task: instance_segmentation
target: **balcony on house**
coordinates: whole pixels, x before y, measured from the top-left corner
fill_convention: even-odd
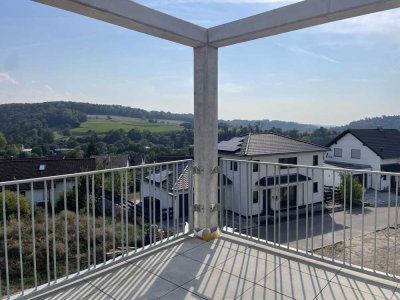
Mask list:
[[[42,3],[193,48],[194,118],[194,159],[56,176],[0,182],[1,234],[0,239],[1,297],[9,298],[66,299],[204,299],[264,298],[285,299],[399,299],[398,285],[399,265],[397,250],[399,173],[324,167],[314,163],[304,164],[289,157],[277,162],[258,161],[249,157],[221,157],[218,165],[218,70],[219,48],[345,19],[400,7],[400,0],[306,0],[256,15],[210,28],[205,28],[128,0],[34,0]],[[387,176],[389,187],[386,191],[366,187],[364,178]],[[43,206],[36,207],[35,189],[39,186],[43,193]]]
[[[1,290],[3,298],[68,299],[232,299],[236,298],[245,299],[394,299],[400,296],[397,288],[400,271],[397,252],[399,173],[392,173],[298,165],[220,158],[217,214],[221,237],[207,241],[193,236],[195,209],[193,191],[193,160],[186,160],[31,179],[0,183],[2,215],[1,230]],[[384,191],[369,189],[356,179],[360,171],[363,176],[379,177],[383,174],[395,179],[395,188]],[[34,188],[44,186],[46,198],[43,205],[36,207]],[[11,192],[14,196],[18,207],[11,207],[8,202]],[[315,181],[319,183],[321,194],[313,189]],[[19,192],[26,188],[32,191],[24,196]],[[361,195],[352,191],[361,187]]]

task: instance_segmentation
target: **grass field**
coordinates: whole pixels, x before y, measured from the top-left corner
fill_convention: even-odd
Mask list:
[[[95,116],[89,115],[87,121],[81,124],[80,128],[75,128],[71,130],[72,134],[76,135],[80,135],[85,133],[90,130],[100,134],[102,133],[106,133],[112,130],[116,130],[121,129],[125,131],[128,131],[132,129],[144,130],[148,130],[154,133],[163,132],[181,131],[183,128],[180,121],[168,120],[157,120],[157,123],[151,123],[146,120],[135,118],[112,116],[110,120],[105,116]]]

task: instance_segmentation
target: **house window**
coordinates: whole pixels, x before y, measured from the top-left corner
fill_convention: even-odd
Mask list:
[[[252,166],[253,170],[253,172],[258,172],[259,170],[259,164],[258,163],[254,163],[252,164],[253,168]]]
[[[287,158],[279,158],[278,162],[282,164],[288,164],[297,165],[297,157],[289,157]],[[282,166],[279,168],[283,169],[287,169],[289,167],[285,166]]]
[[[314,155],[313,158],[313,166],[318,166],[319,164],[319,162],[318,155]]]
[[[259,202],[259,196],[258,191],[253,191],[253,204],[255,204]]]
[[[314,182],[313,185],[313,193],[318,193],[318,182]]]
[[[386,181],[387,177],[386,175],[382,175],[382,180]]]
[[[238,167],[238,163],[236,162],[232,162],[231,160],[230,165],[230,170],[237,171]]]
[[[334,148],[334,156],[337,157],[342,157],[342,149],[340,148]]]
[[[361,157],[361,150],[359,149],[351,149],[351,158],[358,159],[362,158]]]

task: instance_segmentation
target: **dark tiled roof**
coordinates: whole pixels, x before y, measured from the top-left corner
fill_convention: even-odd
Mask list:
[[[126,167],[128,166],[129,156],[126,154],[121,154],[119,155],[100,155],[92,156],[96,161],[96,165],[102,164],[103,165],[107,168],[119,168]]]
[[[276,154],[295,153],[308,152],[327,151],[327,148],[316,145],[291,138],[282,136],[274,133],[263,133],[259,134],[252,134],[239,138],[234,138],[228,141],[219,142],[218,148],[220,153],[227,153],[242,156],[246,156],[267,155]]]
[[[95,159],[36,159],[26,160],[28,159],[21,160],[17,159],[11,160],[0,160],[0,182],[18,180],[36,178],[60,175],[70,174],[87,171],[92,171],[96,169]]]
[[[339,135],[327,145],[329,147],[334,144],[343,137],[347,134],[351,134],[359,140],[366,146],[374,152],[383,159],[398,158],[400,157],[400,131],[393,129],[348,129]]]

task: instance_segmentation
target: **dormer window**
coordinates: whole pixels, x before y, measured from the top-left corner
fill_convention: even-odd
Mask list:
[[[39,171],[45,171],[46,167],[46,165],[45,164],[41,164],[39,167]]]

